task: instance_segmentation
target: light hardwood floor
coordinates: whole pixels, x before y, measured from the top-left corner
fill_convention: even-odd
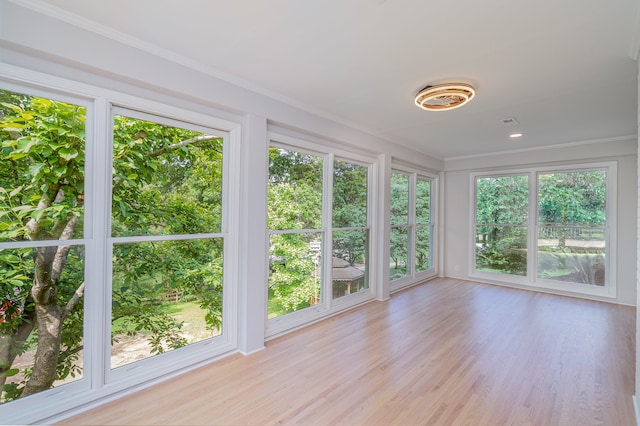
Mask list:
[[[346,425],[635,425],[633,404],[635,357],[635,308],[467,282],[453,279],[438,279],[393,295],[390,301],[372,303],[266,343],[266,350],[244,357],[238,355],[210,365],[62,422],[67,425],[140,425],[144,424],[217,425],[259,424]]]

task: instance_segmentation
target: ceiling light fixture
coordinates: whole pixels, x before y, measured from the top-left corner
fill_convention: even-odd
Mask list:
[[[508,136],[513,139],[522,137],[524,135],[521,133],[513,133]]]
[[[469,102],[475,95],[475,90],[471,85],[463,83],[448,83],[425,87],[416,94],[415,101],[416,106],[429,111],[444,111],[454,109],[462,106]]]

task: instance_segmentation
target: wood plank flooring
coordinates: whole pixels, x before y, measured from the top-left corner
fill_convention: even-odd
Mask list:
[[[388,302],[374,302],[269,342],[265,350],[245,357],[235,356],[194,371],[122,399],[94,409],[62,422],[66,425],[141,425],[145,424],[206,425],[278,424],[293,425],[635,425],[633,404],[635,359],[635,308],[512,289],[452,279],[437,279],[393,295]]]

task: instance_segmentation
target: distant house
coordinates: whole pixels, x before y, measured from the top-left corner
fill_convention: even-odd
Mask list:
[[[332,264],[333,298],[338,298],[358,291],[366,287],[365,278],[365,273],[345,260],[334,256],[332,259]]]

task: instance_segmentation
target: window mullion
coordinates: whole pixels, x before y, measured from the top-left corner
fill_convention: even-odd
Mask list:
[[[529,200],[527,224],[528,226],[528,239],[527,262],[528,266],[527,270],[527,274],[532,282],[537,281],[538,245],[538,236],[539,232],[538,225],[538,194],[537,173],[533,172],[529,172],[529,183],[528,187],[529,193]]]
[[[333,176],[335,157],[333,153],[328,153],[325,158],[323,170],[323,201],[322,226],[324,234],[323,249],[323,272],[321,276],[321,297],[325,306],[329,309],[332,303],[332,277],[333,255]]]
[[[87,272],[88,282],[95,284],[87,286],[86,297],[85,324],[86,330],[97,330],[98,332],[85,333],[85,338],[90,366],[90,381],[93,389],[101,389],[105,384],[104,380],[109,367],[108,363],[107,348],[110,341],[110,302],[111,285],[107,272],[111,258],[107,245],[110,215],[111,179],[111,141],[110,129],[111,117],[107,98],[98,98],[94,103],[95,120],[86,120],[94,126],[93,132],[87,132],[87,152],[93,155],[86,160],[93,162],[92,167],[87,167],[87,170],[92,170],[90,190],[92,194],[87,193],[87,206],[93,219],[91,232],[92,238],[88,243],[87,254]]]
[[[416,250],[417,228],[416,200],[417,192],[416,188],[418,180],[417,172],[410,175],[409,190],[409,204],[408,208],[409,212],[408,216],[409,236],[409,240],[407,258],[407,267],[410,268],[410,276],[415,280],[416,272]]]

